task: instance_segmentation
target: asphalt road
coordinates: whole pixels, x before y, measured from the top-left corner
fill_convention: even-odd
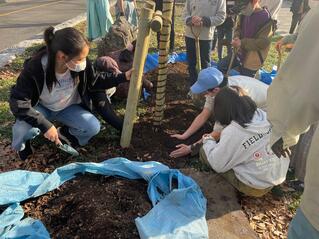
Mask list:
[[[56,25],[79,15],[86,11],[86,0],[21,0],[17,2],[11,3],[0,4],[0,51],[24,40],[31,39],[36,34],[41,33],[47,26]]]

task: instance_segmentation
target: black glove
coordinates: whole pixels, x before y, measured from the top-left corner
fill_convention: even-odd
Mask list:
[[[281,138],[273,144],[271,148],[272,150],[279,159],[281,156],[286,157],[291,156],[291,152],[290,148],[283,149],[283,139]]]

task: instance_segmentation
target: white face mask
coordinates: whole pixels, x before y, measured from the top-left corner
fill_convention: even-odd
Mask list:
[[[74,67],[70,67],[67,62],[66,65],[67,66],[69,70],[76,72],[80,72],[85,70],[86,68],[86,60],[85,60],[80,63],[76,64],[71,60],[72,64],[73,62]]]
[[[247,16],[251,16],[253,14],[254,10],[253,6],[250,2],[241,12],[242,15]]]

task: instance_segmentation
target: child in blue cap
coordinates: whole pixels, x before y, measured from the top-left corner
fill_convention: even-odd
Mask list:
[[[215,95],[219,92],[221,88],[228,85],[229,86],[237,88],[240,88],[243,93],[241,94],[246,94],[252,98],[256,103],[258,107],[266,111],[266,106],[267,92],[268,86],[262,82],[253,78],[245,76],[232,76],[228,78],[224,78],[223,74],[217,69],[213,67],[208,67],[200,72],[198,76],[198,80],[192,86],[190,89],[193,94],[205,94],[206,99],[205,104],[201,112],[194,120],[185,132],[181,134],[175,134],[171,135],[172,138],[176,138],[180,140],[185,140],[194,134],[207,122],[210,117],[214,115],[214,101]],[[190,145],[182,145],[175,150],[171,153],[171,157],[177,158],[178,157],[184,156],[190,153]],[[215,124],[214,129],[220,132],[220,126],[217,124]]]

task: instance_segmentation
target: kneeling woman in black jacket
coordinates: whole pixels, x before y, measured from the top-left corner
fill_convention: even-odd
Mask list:
[[[14,149],[18,151],[20,158],[24,160],[33,153],[30,140],[42,132],[45,138],[57,144],[61,144],[61,139],[69,144],[74,146],[87,144],[90,139],[100,131],[100,124],[98,120],[91,112],[92,106],[101,107],[99,96],[104,97],[105,93],[101,93],[103,89],[110,88],[128,80],[130,76],[130,72],[119,74],[117,76],[104,73],[96,73],[90,62],[87,58],[89,51],[89,43],[82,33],[73,28],[66,28],[55,31],[53,27],[49,27],[44,34],[44,39],[47,47],[41,49],[38,53],[25,62],[24,68],[18,78],[16,84],[12,89],[10,99],[10,108],[16,119],[13,129],[13,140],[12,145]],[[56,121],[62,123],[62,127],[57,129],[51,121]]]

